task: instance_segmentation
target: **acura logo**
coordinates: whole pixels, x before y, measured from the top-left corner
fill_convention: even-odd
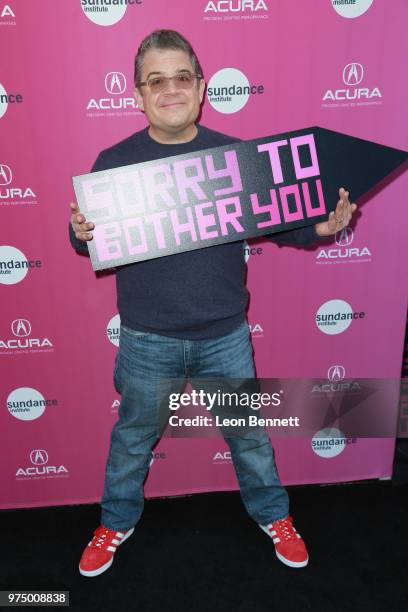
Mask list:
[[[11,326],[12,332],[15,336],[20,337],[25,337],[30,335],[31,333],[31,325],[29,321],[24,319],[17,319],[12,322]]]
[[[364,70],[362,65],[358,63],[350,63],[344,67],[343,72],[343,82],[349,86],[353,86],[357,85],[361,82],[363,78]]]
[[[345,370],[344,366],[338,365],[334,365],[329,368],[328,373],[328,380],[331,382],[336,382],[344,379],[345,377]]]
[[[124,93],[126,86],[126,79],[123,73],[119,72],[111,72],[106,75],[105,80],[105,88],[107,92],[113,95],[118,95]]]
[[[336,231],[335,238],[336,244],[339,246],[346,246],[350,245],[353,241],[354,236],[353,231],[350,227],[346,227],[341,230],[337,232]]]
[[[43,465],[47,463],[48,461],[48,454],[45,450],[41,449],[36,449],[31,451],[30,456],[31,463],[35,465]]]
[[[0,164],[0,185],[7,185],[11,183],[12,179],[12,172],[9,166],[2,164]]]

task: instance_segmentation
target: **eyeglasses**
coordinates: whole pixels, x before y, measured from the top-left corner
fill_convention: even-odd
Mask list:
[[[171,77],[163,76],[155,76],[148,79],[147,81],[139,83],[139,86],[148,86],[151,92],[155,94],[166,90],[169,86],[169,82],[173,80],[176,90],[182,90],[191,89],[196,79],[200,79],[203,77],[198,74],[194,74],[188,71],[183,71]]]

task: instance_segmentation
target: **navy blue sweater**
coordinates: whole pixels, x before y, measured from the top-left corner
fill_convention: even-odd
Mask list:
[[[116,270],[118,308],[122,324],[131,329],[186,339],[200,339],[221,336],[230,332],[244,320],[248,297],[245,285],[245,265],[242,240],[123,266]],[[98,171],[167,157],[237,142],[239,140],[198,125],[198,134],[192,141],[180,144],[161,144],[151,138],[146,128],[100,153],[92,169]],[[311,244],[317,237],[312,226],[267,236],[279,244],[291,244],[304,245]],[[70,225],[70,237],[72,245],[78,252],[88,253],[87,243],[77,240]]]

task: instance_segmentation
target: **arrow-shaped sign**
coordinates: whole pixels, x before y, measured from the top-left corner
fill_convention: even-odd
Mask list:
[[[358,199],[408,158],[407,152],[318,127],[314,127],[263,138],[74,177],[74,187],[81,212],[95,224],[94,238],[88,245],[94,270],[98,270],[281,231],[313,224],[325,220],[336,205],[339,187],[343,186],[350,190],[353,200]]]

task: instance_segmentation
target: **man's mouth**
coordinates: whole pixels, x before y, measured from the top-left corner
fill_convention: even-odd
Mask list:
[[[184,105],[184,102],[178,101],[169,102],[171,101],[160,104],[161,109],[162,108],[176,108],[181,106]]]

